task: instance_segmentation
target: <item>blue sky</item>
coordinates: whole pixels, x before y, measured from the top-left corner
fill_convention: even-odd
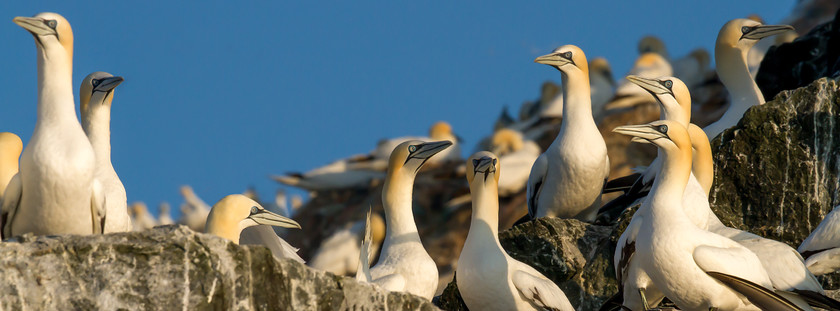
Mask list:
[[[517,110],[522,101],[537,98],[542,81],[561,81],[558,71],[532,62],[534,58],[566,43],[580,46],[589,57],[606,56],[617,78],[622,78],[635,60],[637,42],[643,35],[656,34],[664,40],[672,57],[681,57],[698,46],[712,50],[717,32],[726,21],[754,13],[773,24],[789,14],[795,1],[528,1],[442,1],[433,3],[397,1],[331,1],[327,2],[231,1],[146,1],[5,1],[0,4],[0,38],[5,43],[0,55],[0,131],[14,132],[27,142],[34,127],[36,104],[36,68],[34,43],[30,34],[10,21],[15,16],[31,16],[43,11],[58,12],[70,21],[75,36],[74,91],[89,72],[104,70],[127,80],[116,89],[112,114],[112,157],[115,168],[126,187],[129,201],[142,200],[154,208],[161,200],[180,205],[179,186],[188,183],[210,204],[227,194],[240,192],[254,185],[263,197],[271,197],[278,186],[268,175],[290,171],[304,171],[348,155],[370,151],[379,138],[425,134],[432,123],[446,119],[466,142],[465,153],[487,133],[504,105]]]

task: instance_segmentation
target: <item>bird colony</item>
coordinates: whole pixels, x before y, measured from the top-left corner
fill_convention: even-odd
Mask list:
[[[714,50],[717,74],[732,98],[715,122],[702,128],[692,123],[693,102],[707,95],[690,91],[703,90],[710,56],[701,49],[682,59],[670,60],[660,40],[650,36],[640,42],[640,56],[628,76],[616,84],[604,58],[589,59],[581,46],[563,45],[533,61],[559,71],[563,89],[544,89],[546,101],[523,105],[518,121],[505,114],[498,120],[494,134],[479,142],[476,152],[463,161],[461,154],[462,143],[447,122],[434,123],[427,137],[402,137],[381,141],[369,154],[350,156],[305,173],[272,177],[279,183],[311,191],[367,186],[380,179],[384,215],[369,212],[366,219],[342,228],[323,242],[308,265],[340,275],[350,275],[389,291],[400,291],[432,299],[439,287],[439,270],[420,238],[412,206],[414,181],[424,172],[423,167],[456,162],[454,174],[465,177],[470,193],[459,199],[472,204],[469,229],[457,262],[457,285],[464,303],[472,310],[575,310],[560,287],[528,264],[511,258],[499,242],[500,198],[525,190],[527,213],[518,223],[545,217],[573,218],[584,222],[613,222],[634,202],[641,204],[617,242],[613,263],[620,290],[601,310],[654,310],[666,299],[682,310],[840,310],[840,303],[826,296],[815,276],[830,273],[840,268],[837,254],[840,246],[840,214],[832,212],[797,250],[783,243],[723,225],[708,205],[714,167],[709,140],[736,124],[748,108],[765,103],[750,71],[756,64],[747,57],[756,43],[775,35],[788,36],[794,28],[784,25],[766,25],[750,19],[734,19],[721,26]],[[38,78],[37,121],[31,138],[25,145],[14,133],[0,133],[0,192],[2,196],[2,238],[29,233],[37,235],[77,234],[85,235],[148,229],[156,225],[174,224],[166,204],[157,220],[142,203],[127,204],[126,191],[110,161],[110,111],[116,90],[124,78],[99,71],[86,76],[79,89],[81,119],[76,118],[72,83],[73,33],[69,22],[57,13],[43,13],[30,17],[16,17],[13,22],[34,36]],[[300,207],[300,198],[289,207],[285,193],[279,191],[275,203],[261,205],[250,194],[231,194],[210,207],[187,186],[183,187],[182,225],[241,244],[266,245],[278,259],[304,262],[295,248],[282,240],[273,227],[301,228],[292,217]],[[596,124],[606,110],[630,108],[648,99],[659,104],[660,121],[618,126],[611,131],[630,137],[632,142],[654,146],[658,151],[650,165],[628,176],[611,180],[608,147]],[[559,130],[544,151],[535,141],[558,126]],[[604,194],[618,192],[616,199],[604,202]]]

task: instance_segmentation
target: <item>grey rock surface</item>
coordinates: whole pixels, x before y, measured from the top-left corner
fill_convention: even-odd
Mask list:
[[[212,235],[196,233],[183,226],[165,226],[142,232],[86,236],[50,236],[34,237],[30,235],[9,239],[0,245],[0,309],[5,310],[295,310],[437,310],[435,306],[421,297],[403,293],[388,293],[377,287],[312,269],[291,260],[275,260],[268,249],[263,247],[242,247]]]

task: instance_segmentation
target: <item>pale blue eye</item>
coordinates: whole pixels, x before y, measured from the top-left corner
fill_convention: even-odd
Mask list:
[[[55,29],[56,25],[57,27],[57,22],[54,20],[48,20],[47,23],[48,27]]]
[[[659,127],[659,131],[664,134],[666,134],[668,132],[668,128],[667,125],[660,125]]]
[[[412,153],[416,151],[417,150],[417,146],[413,145],[410,145],[408,148],[409,152],[413,152]]]
[[[673,82],[669,80],[665,82],[665,86],[670,89],[672,87],[673,83]]]
[[[256,214],[258,212],[258,208],[255,206],[254,205],[251,209],[251,214]]]

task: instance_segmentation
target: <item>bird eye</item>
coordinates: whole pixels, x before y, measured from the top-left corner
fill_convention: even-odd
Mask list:
[[[256,206],[252,206],[254,207],[251,207],[251,214],[256,214],[258,212],[258,208]]]
[[[659,127],[659,131],[664,134],[666,134],[668,132],[668,128],[667,125],[660,125]]]
[[[410,145],[408,148],[409,152],[413,153],[414,152],[417,150],[417,146],[415,145]]]
[[[46,22],[47,26],[53,29],[55,29],[57,25],[57,24],[56,20],[47,20]]]
[[[93,87],[97,87],[101,82],[101,80],[97,79],[93,79],[91,82]]]
[[[744,34],[748,33],[751,29],[751,27],[745,26],[744,25],[741,29],[742,33]]]
[[[565,52],[564,55],[565,58],[570,59],[571,59],[572,55],[572,53],[570,52]]]
[[[666,80],[664,84],[666,88],[670,89],[672,87],[673,83],[671,80]]]

